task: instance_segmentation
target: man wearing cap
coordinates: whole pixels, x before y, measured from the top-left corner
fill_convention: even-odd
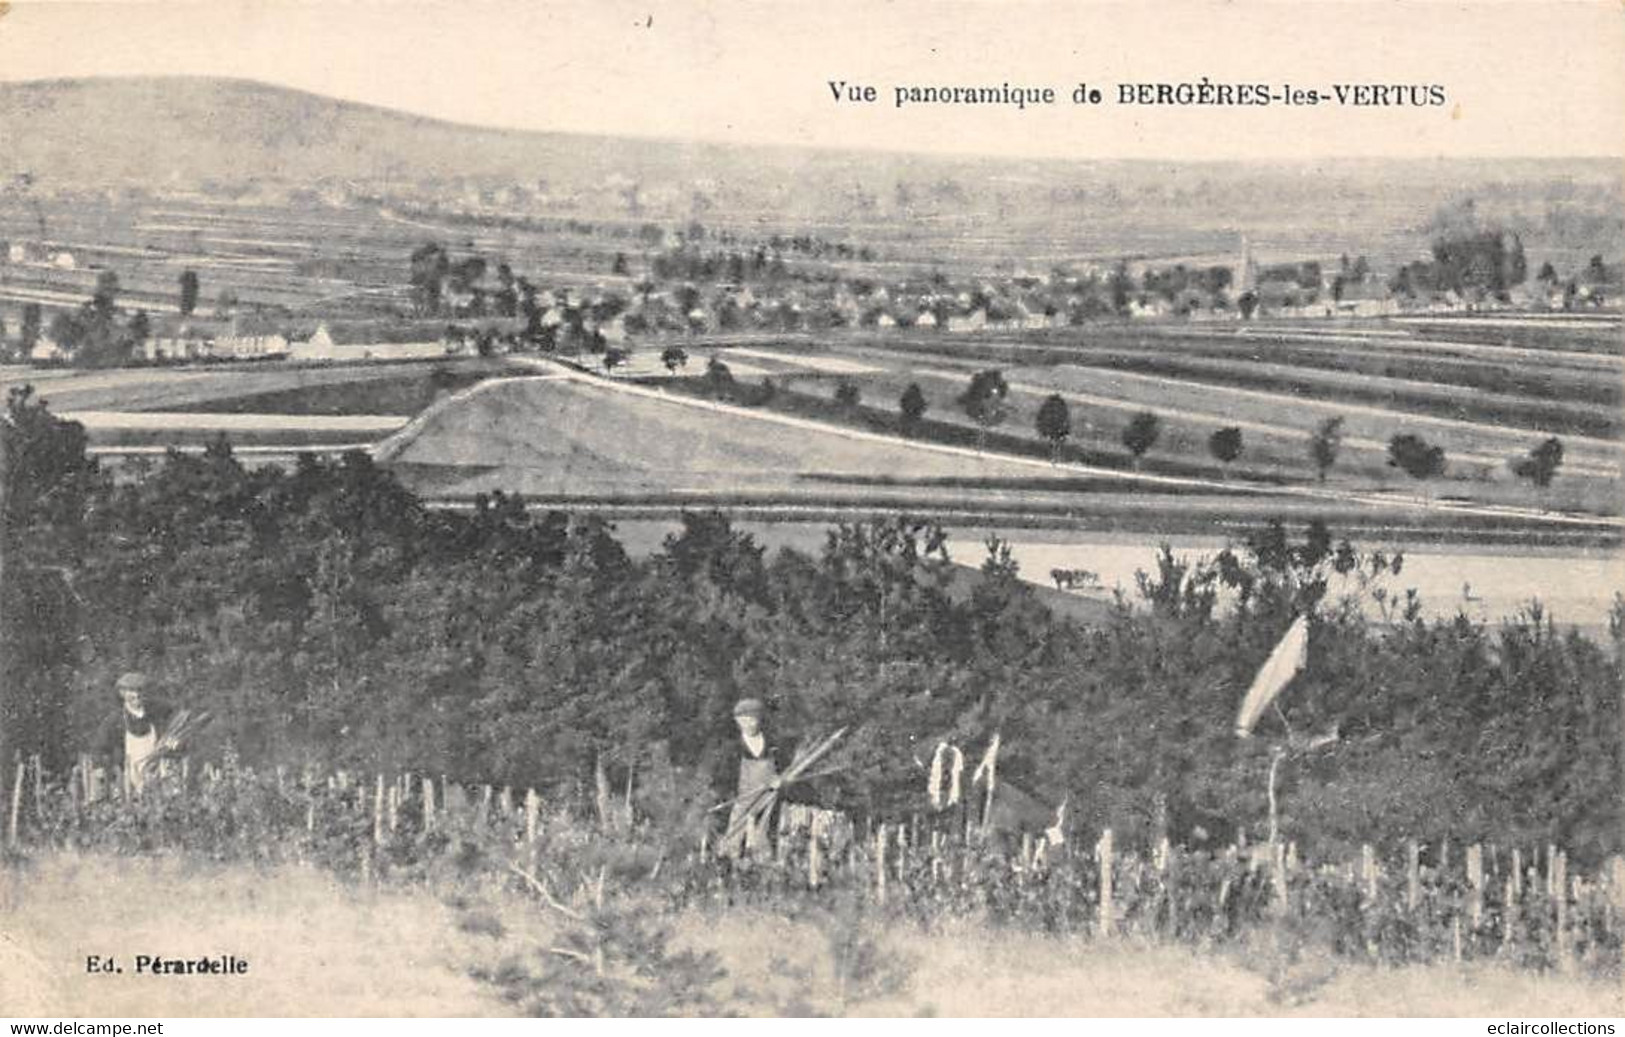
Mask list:
[[[718,847],[719,855],[740,860],[749,855],[771,852],[770,831],[775,811],[769,806],[751,810],[753,794],[764,788],[777,788],[785,761],[781,747],[774,743],[763,729],[764,705],[758,698],[744,698],[735,705],[733,715],[737,728],[738,776],[736,794],[725,831],[733,834]]]
[[[107,718],[99,729],[96,742],[97,753],[134,790],[139,791],[144,784],[147,763],[156,753],[159,739],[170,721],[173,711],[167,706],[148,697],[148,679],[141,673],[127,672],[116,681],[115,692],[120,702],[117,714]]]

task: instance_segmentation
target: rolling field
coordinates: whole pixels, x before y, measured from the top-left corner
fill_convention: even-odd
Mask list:
[[[1548,364],[1542,355],[1492,368],[1454,356],[1434,365],[1409,335],[1385,327],[1323,335],[1315,329],[1264,331],[1273,341],[1242,340],[1233,333],[1189,334],[1084,331],[1073,335],[901,336],[886,344],[872,335],[815,344],[749,347],[740,354],[793,390],[831,399],[840,379],[858,386],[864,407],[890,413],[909,382],[919,382],[930,403],[929,419],[971,428],[955,400],[974,371],[991,366],[1002,369],[1012,390],[1007,419],[994,431],[1035,439],[1035,412],[1045,396],[1059,391],[1072,407],[1074,432],[1069,444],[1127,461],[1118,436],[1134,413],[1148,409],[1163,419],[1163,432],[1148,459],[1219,468],[1207,455],[1207,438],[1219,428],[1235,425],[1243,430],[1243,455],[1233,466],[1240,475],[1311,483],[1316,477],[1306,446],[1321,421],[1343,418],[1343,449],[1329,476],[1330,485],[1601,514],[1618,514],[1620,459],[1616,408],[1605,401],[1618,395],[1618,358],[1588,354],[1574,370]],[[1406,431],[1446,450],[1445,478],[1421,485],[1387,465],[1387,440]],[[1564,465],[1553,485],[1542,493],[1514,478],[1508,464],[1554,433],[1564,442]],[[1487,394],[1480,385],[1487,377],[1537,387],[1534,392]],[[839,375],[809,365],[814,361],[852,366]],[[1392,364],[1397,356],[1405,362],[1378,376],[1358,370]],[[1546,339],[1562,343],[1570,332],[1559,326]]]
[[[700,408],[585,381],[544,375],[490,384],[425,417],[405,438],[383,445],[379,458],[400,465],[499,470],[442,489],[450,496],[497,488],[537,495],[710,491],[770,493],[788,491],[806,476],[861,476],[884,472],[906,473],[911,480],[1030,478],[1035,469],[1017,459],[963,457],[919,451],[904,443],[856,439],[814,429],[791,436],[753,416]]]
[[[683,507],[723,507],[742,517],[781,522],[833,521],[854,513],[928,514],[955,525],[993,521],[1009,528],[1041,526],[1140,532],[1246,532],[1271,514],[1297,523],[1320,517],[1337,527],[1433,541],[1458,537],[1493,543],[1589,544],[1613,538],[1607,527],[1587,522],[1558,523],[1526,510],[1475,510],[1434,502],[1313,486],[1285,488],[1066,465],[1057,467],[1046,460],[897,438],[795,415],[719,404],[685,395],[584,375],[542,363],[531,367],[553,372],[539,377],[488,382],[433,407],[375,451],[408,485],[437,502],[451,505],[494,490],[523,493],[533,504],[606,509],[622,517],[658,517]]]

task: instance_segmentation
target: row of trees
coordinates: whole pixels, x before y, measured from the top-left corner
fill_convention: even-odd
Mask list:
[[[987,436],[1008,419],[1010,388],[999,369],[987,369],[974,374],[954,402],[977,426],[978,449],[985,449]],[[1436,479],[1446,471],[1445,449],[1409,432],[1394,435],[1388,443],[1387,464],[1418,480]],[[1050,445],[1052,461],[1058,462],[1075,428],[1071,407],[1064,396],[1057,392],[1045,398],[1035,414],[1035,432]],[[1509,460],[1510,471],[1543,490],[1551,484],[1563,461],[1564,449],[1559,437],[1550,437],[1532,448],[1527,455]],[[725,363],[713,357],[706,368],[705,385],[714,397],[757,406],[770,403],[777,391],[770,379],[760,386],[744,386],[737,382]],[[1322,483],[1342,452],[1344,419],[1335,416],[1319,423],[1309,437],[1307,456]],[[1136,468],[1161,438],[1164,424],[1155,411],[1137,411],[1122,428],[1119,438]],[[904,436],[920,436],[930,404],[919,384],[911,382],[897,399],[898,429]],[[1209,455],[1226,471],[1244,452],[1245,437],[1241,426],[1226,426],[1211,432],[1206,443]],[[851,379],[841,379],[836,383],[833,400],[847,415],[855,415],[862,403],[862,388]],[[688,353],[679,346],[666,347],[661,362],[673,373],[688,362]],[[626,358],[613,349],[604,355],[605,370],[611,370]]]
[[[956,402],[977,425],[984,439],[987,431],[1006,420],[1009,389],[1000,370],[990,369],[976,373]],[[1443,475],[1446,465],[1445,450],[1412,433],[1395,434],[1388,444],[1388,464],[1421,481]],[[1552,436],[1509,464],[1514,473],[1543,489],[1550,485],[1562,462],[1564,450],[1560,439]],[[1066,398],[1057,392],[1047,397],[1036,412],[1035,432],[1051,445],[1052,459],[1057,460],[1073,429],[1073,418]],[[1308,455],[1322,482],[1341,451],[1343,418],[1331,418],[1320,423],[1309,439]],[[1119,437],[1137,465],[1162,435],[1161,419],[1152,411],[1141,411],[1132,416]],[[1206,441],[1210,455],[1226,468],[1242,456],[1244,440],[1242,429],[1236,425],[1215,430]],[[904,432],[913,434],[929,405],[917,383],[911,383],[898,402]],[[845,381],[837,388],[837,401],[854,408],[859,399],[857,386]]]
[[[1022,579],[1007,546],[992,540],[970,592],[943,530],[907,521],[834,527],[820,552],[769,551],[717,514],[690,514],[652,555],[631,557],[602,520],[528,511],[518,499],[493,495],[465,514],[430,511],[359,452],[331,462],[304,457],[293,471],[243,468],[223,443],[201,456],[169,455],[142,478],[112,482],[84,454],[84,430],[52,419],[35,398],[20,394],[9,407],[6,581],[0,591],[5,689],[24,692],[0,704],[0,730],[59,761],[86,745],[119,671],[144,668],[174,700],[215,714],[214,737],[254,764],[315,762],[368,772],[399,769],[544,790],[555,799],[587,798],[598,772],[658,799],[658,810],[717,803],[731,754],[730,704],[744,694],[765,699],[780,734],[795,741],[848,725],[840,772],[809,791],[817,800],[893,819],[921,809],[922,768],[939,739],[976,747],[1002,732],[999,775],[1056,802],[1069,793],[1074,823],[1145,835],[1161,799],[1262,825],[1269,743],[1286,735],[1273,719],[1248,743],[1231,734],[1245,684],[1296,613],[1312,615],[1309,668],[1281,703],[1292,731],[1342,729],[1340,747],[1282,777],[1283,825],[1316,855],[1406,836],[1566,845],[1583,862],[1619,849],[1620,641],[1609,649],[1529,616],[1493,630],[1465,621],[1426,623],[1413,603],[1380,625],[1327,594],[1338,573],[1377,586],[1398,576],[1395,560],[1363,555],[1316,523],[1300,535],[1273,524],[1233,550],[1197,563],[1164,553],[1138,598],[1088,628],[1053,614]]]

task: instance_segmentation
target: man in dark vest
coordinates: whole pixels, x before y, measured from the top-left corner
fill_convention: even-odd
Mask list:
[[[789,762],[783,746],[776,742],[763,727],[764,705],[759,699],[747,698],[736,703],[733,714],[739,733],[734,747],[737,760],[737,783],[723,842],[717,847],[720,855],[738,860],[750,856],[770,854],[772,825],[777,812],[773,801],[763,804],[755,802],[761,789],[778,790],[781,775]]]
[[[159,742],[170,722],[174,711],[165,704],[151,699],[148,693],[149,682],[144,674],[128,671],[116,681],[115,692],[120,701],[117,712],[104,720],[97,733],[94,752],[109,768],[109,777],[115,776],[133,791],[139,791],[145,783],[149,761],[156,762]]]

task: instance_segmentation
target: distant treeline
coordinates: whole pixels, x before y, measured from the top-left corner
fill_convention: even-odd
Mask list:
[[[1076,822],[1145,834],[1160,801],[1262,826],[1271,745],[1338,728],[1336,745],[1295,759],[1281,771],[1283,824],[1307,849],[1327,853],[1404,837],[1568,846],[1582,862],[1620,850],[1620,634],[1606,647],[1528,616],[1493,629],[1465,620],[1428,622],[1397,587],[1404,576],[1395,559],[1363,555],[1318,524],[1299,536],[1272,524],[1244,547],[1191,567],[1168,555],[1143,581],[1139,603],[1090,628],[1056,616],[1019,577],[1005,545],[987,544],[980,578],[968,592],[939,529],[903,521],[834,527],[822,552],[767,551],[717,514],[692,514],[652,557],[633,559],[601,520],[527,512],[519,499],[492,497],[467,514],[431,511],[361,452],[328,462],[305,456],[293,471],[243,468],[223,443],[201,456],[169,455],[141,480],[114,482],[84,455],[85,434],[21,392],[10,399],[8,529],[3,605],[6,750],[40,751],[54,770],[86,746],[121,670],[144,668],[177,703],[214,713],[213,737],[254,762],[315,762],[369,772],[400,769],[567,794],[592,787],[599,766],[612,783],[665,777],[726,787],[731,704],[743,694],[763,698],[779,731],[793,741],[849,725],[840,770],[811,794],[869,816],[898,817],[919,809],[932,750],[940,739],[975,747],[1001,731],[1000,777],[1069,804]],[[1298,611],[1312,613],[1309,666],[1248,742],[1232,734],[1237,703],[1257,667]],[[1392,622],[1372,624],[1324,593],[1336,570],[1391,589]],[[1236,611],[1215,607],[1222,589],[1240,597]]]

